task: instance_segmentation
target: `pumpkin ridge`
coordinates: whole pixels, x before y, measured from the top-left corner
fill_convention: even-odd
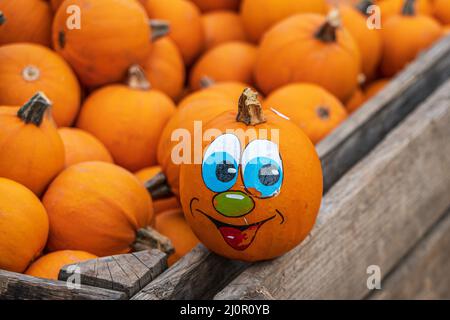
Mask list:
[[[39,127],[43,120],[44,115],[51,106],[50,100],[46,97],[44,93],[40,92],[34,95],[31,99],[20,108],[17,115],[21,120],[27,124],[31,123]]]

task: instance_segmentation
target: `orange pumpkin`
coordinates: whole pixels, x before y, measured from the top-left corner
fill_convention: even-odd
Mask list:
[[[169,37],[165,37],[155,41],[153,44],[153,48],[151,54],[143,65],[144,70],[147,78],[150,82],[152,87],[165,93],[174,100],[178,100],[182,93],[185,81],[185,68],[182,56],[174,42]]]
[[[222,10],[236,10],[239,8],[240,0],[190,0],[194,3],[200,8],[200,10],[204,12]]]
[[[185,143],[190,143],[190,138],[194,136],[196,130],[199,130],[198,124],[207,122],[223,112],[231,109],[237,102],[242,91],[246,86],[245,84],[224,82],[191,94],[181,101],[176,112],[171,118],[165,127],[162,133],[159,141],[157,154],[158,162],[161,166],[173,193],[179,196],[179,174],[180,164],[184,157],[189,158],[189,155],[178,149],[177,145]],[[189,133],[189,137],[183,136]]]
[[[0,47],[0,105],[20,105],[26,102],[32,95],[38,91],[44,91],[52,102],[52,114],[55,121],[58,126],[70,126],[74,121],[78,113],[80,105],[80,88],[76,77],[68,64],[58,55],[49,49],[39,45],[29,44],[13,44]]]
[[[86,162],[70,166],[56,178],[49,187],[43,198],[43,203],[49,215],[50,229],[48,247],[49,251],[66,250],[80,250],[89,252],[99,256],[105,256],[129,252],[136,239],[136,234],[139,229],[147,226],[153,214],[152,201],[148,193],[136,177],[124,169],[112,164],[101,162]]]
[[[202,86],[202,79],[206,77],[212,79],[217,82],[224,82],[233,81],[251,84],[253,83],[253,71],[255,66],[257,50],[255,46],[244,42],[229,42],[218,46],[205,53],[197,62],[191,71],[190,80],[190,87],[194,90],[199,90]]]
[[[230,11],[213,11],[202,16],[202,21],[205,34],[205,49],[208,50],[226,42],[237,41],[246,41],[247,37],[240,17],[237,13]]]
[[[0,177],[8,178],[22,184],[34,192],[35,194],[40,195],[51,181],[64,167],[64,148],[63,144],[51,117],[49,110],[51,103],[42,93],[38,93],[20,108],[4,107],[0,107]]]
[[[361,68],[361,61],[359,49],[353,38],[345,28],[341,28],[337,11],[333,9],[327,18],[313,14],[300,14],[287,19],[272,28],[265,36],[261,44],[258,54],[255,70],[256,81],[260,89],[267,94],[280,87],[293,82],[309,82],[317,84],[329,91],[342,101],[346,101],[358,86],[358,78]]]
[[[168,265],[171,266],[190,251],[197,245],[199,244],[199,241],[189,226],[184,217],[181,209],[176,209],[163,212],[156,216],[155,228],[156,230],[170,239],[175,249],[175,253],[168,257]]]
[[[74,128],[60,128],[58,131],[64,144],[65,150],[66,167],[82,162],[93,161],[102,161],[111,163],[113,162],[112,157],[104,145],[96,138],[92,135],[82,130]]]
[[[401,13],[406,0],[379,0],[375,3],[379,6],[383,25],[392,17]],[[418,14],[431,16],[433,12],[433,8],[429,0],[415,0],[413,5],[415,10]]]
[[[353,37],[360,49],[362,62],[362,71],[367,78],[371,79],[374,77],[381,58],[382,50],[382,42],[379,30],[375,29],[369,29],[367,26],[367,21],[368,17],[366,16],[367,8],[371,5],[371,1],[361,3],[361,6],[355,7],[344,5],[339,6],[341,16],[343,25]]]
[[[345,107],[347,111],[349,114],[354,112],[362,106],[366,100],[366,98],[364,92],[360,89],[362,88],[357,88],[349,100],[346,102]]]
[[[177,45],[183,57],[185,64],[189,65],[192,64],[197,57],[202,52],[204,45],[204,34],[201,19],[201,14],[198,8],[192,3],[186,0],[166,0],[162,1],[158,0],[147,0],[145,7],[150,18],[168,21],[170,25],[170,31],[169,36]]]
[[[78,127],[92,134],[102,142],[108,149],[113,157],[115,163],[133,172],[156,164],[156,151],[159,138],[165,125],[175,110],[175,106],[168,96],[157,90],[149,89],[143,70],[136,66],[130,69],[128,85],[111,85],[100,89],[94,92],[88,97],[83,106],[77,123]]]
[[[67,265],[80,263],[89,260],[95,259],[98,257],[92,254],[82,251],[61,250],[63,251],[57,251],[43,256],[36,261],[27,269],[26,274],[31,276],[48,279],[54,280],[58,280],[59,273],[62,268]]]
[[[37,197],[29,190],[22,185],[11,180],[0,178],[0,269],[16,272],[24,272],[30,262],[39,256],[45,246],[47,239],[49,226],[47,214],[45,209]]]
[[[263,35],[273,26],[286,18],[299,13],[308,13],[327,14],[328,6],[325,0],[252,0],[243,0],[241,7],[241,14],[245,29],[250,39],[255,42],[259,42]]]
[[[234,110],[221,114],[206,125],[205,130],[213,128],[217,131],[212,140],[203,142],[202,150],[197,151],[203,161],[182,165],[180,179],[181,201],[186,219],[197,236],[210,250],[227,258],[248,261],[257,261],[270,259],[282,255],[296,246],[308,235],[313,226],[319,209],[322,196],[322,175],[320,161],[313,145],[307,136],[295,124],[269,109],[263,112],[254,92],[247,88],[240,99],[238,111]]]
[[[409,63],[414,60],[421,51],[426,49],[442,36],[443,32],[441,26],[433,18],[415,13],[414,6],[414,0],[406,0],[402,13],[391,17],[384,25],[382,30],[383,52],[381,67],[381,72],[386,78],[394,75],[405,67]],[[406,35],[415,35],[413,36],[404,36]]]
[[[59,8],[55,16],[53,26],[53,43],[55,50],[65,58],[72,66],[80,78],[81,82],[87,86],[93,87],[121,80],[126,74],[127,69],[133,64],[143,63],[150,53],[152,32],[149,26],[148,18],[142,6],[135,0],[71,0],[63,3]],[[71,20],[68,20],[67,8],[72,5],[80,6],[80,28],[69,28]]]
[[[50,46],[51,42],[51,34],[52,12],[50,5],[46,0],[2,0],[0,3],[0,45],[9,43],[26,42],[37,43],[46,46]]]
[[[433,12],[435,17],[443,24],[450,24],[450,2],[447,0],[433,0],[432,5],[433,3]]]
[[[56,12],[59,7],[64,1],[65,0],[50,0],[51,6],[54,12]]]
[[[264,103],[265,106],[282,115],[288,118],[305,132],[314,144],[318,143],[321,140],[347,118],[347,113],[345,108],[337,98],[320,87],[316,85],[304,83],[297,83],[282,87],[268,96]]]
[[[181,208],[178,198],[176,196],[172,196],[172,197],[155,200],[153,200],[153,205],[155,216],[165,211]],[[136,177],[144,184],[153,178],[158,174],[162,172],[162,168],[159,166],[155,166],[143,169],[135,173]]]
[[[365,95],[367,100],[371,99],[373,97],[381,91],[390,81],[390,79],[380,79],[376,81],[375,81],[368,85],[365,89]]]

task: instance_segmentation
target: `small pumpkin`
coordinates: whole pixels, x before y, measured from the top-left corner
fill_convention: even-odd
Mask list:
[[[390,79],[379,79],[371,83],[365,88],[364,93],[366,97],[367,100],[371,99],[373,97],[381,91],[390,81]]]
[[[199,7],[202,12],[216,11],[221,10],[238,10],[240,2],[240,0],[190,0],[194,3]]]
[[[192,69],[190,77],[190,87],[194,90],[202,89],[202,79],[206,77],[212,79],[217,82],[227,82],[232,81],[253,84],[253,73],[255,65],[257,52],[257,48],[250,44],[243,42],[229,42],[218,46],[205,53],[197,62]]]
[[[51,46],[51,36],[52,10],[49,3],[44,0],[2,0],[0,3],[0,45],[11,43],[26,42],[35,43],[47,46]]]
[[[367,10],[373,3],[373,1],[367,0],[362,0],[357,6],[341,5],[339,8],[343,25],[353,37],[360,49],[362,62],[362,71],[367,78],[370,79],[374,78],[378,66],[381,58],[382,50],[382,42],[381,35],[378,29],[369,29],[367,26]]]
[[[432,5],[433,3],[433,12],[435,17],[443,24],[450,24],[450,2],[447,0],[433,0]]]
[[[191,65],[202,51],[204,46],[204,33],[201,18],[201,14],[199,10],[192,2],[185,0],[166,0],[162,1],[158,0],[147,0],[145,5],[148,15],[151,19],[161,19],[169,22],[170,26],[170,31],[169,36],[177,45],[183,57],[185,64]]]
[[[143,66],[146,76],[153,88],[162,91],[174,100],[178,100],[182,93],[185,82],[185,68],[182,56],[174,42],[168,37],[164,37],[157,40],[153,43],[153,48],[151,53],[144,63]]]
[[[92,161],[102,161],[112,163],[113,161],[112,157],[106,147],[96,138],[92,135],[80,129],[74,128],[59,128],[58,132],[64,144],[65,150],[65,165],[66,167],[83,162]]]
[[[30,262],[39,256],[44,248],[47,240],[49,227],[48,217],[45,209],[38,198],[28,189],[22,185],[11,180],[0,177],[0,269],[16,272],[24,272]]]
[[[53,280],[58,280],[59,273],[62,268],[67,265],[75,264],[89,260],[96,259],[97,256],[83,251],[69,250],[61,250],[63,251],[58,251],[47,254],[41,257],[36,261],[30,265],[30,267],[26,270],[25,274],[36,277],[48,279]]]
[[[168,265],[171,266],[195,247],[199,244],[199,241],[184,218],[182,209],[173,209],[171,210],[165,211],[156,216],[155,227],[156,230],[170,239],[175,249],[175,253],[168,257]]]
[[[381,13],[381,17],[383,25],[392,17],[401,13],[405,4],[406,0],[379,0],[375,2],[379,7]],[[413,2],[414,11],[418,13],[418,14],[431,16],[433,12],[433,7],[429,0],[417,0]]]
[[[0,177],[8,178],[22,184],[39,196],[51,181],[64,167],[64,146],[51,117],[49,110],[51,103],[43,93],[38,93],[20,108],[4,107],[0,107]]]
[[[322,179],[321,164],[314,147],[309,138],[294,124],[271,110],[262,110],[255,93],[247,88],[240,99],[238,111],[234,110],[226,112],[213,119],[205,126],[205,130],[213,128],[218,131],[210,141],[203,141],[202,150],[197,151],[203,161],[182,165],[180,179],[181,201],[186,219],[200,241],[212,251],[227,258],[248,261],[256,261],[267,260],[282,255],[296,246],[308,235],[313,226],[319,209],[322,196]]]
[[[326,18],[316,14],[301,14],[290,17],[277,25],[267,32],[259,48],[255,71],[255,78],[258,86],[266,95],[284,85],[295,82],[309,82],[322,86],[342,101],[346,101],[358,86],[358,79],[361,69],[361,60],[359,48],[351,35],[346,29],[341,27],[341,23],[338,11],[334,9]]]
[[[264,103],[266,107],[271,109],[290,119],[294,123],[302,129],[315,145],[347,118],[347,113],[345,108],[339,100],[331,94],[322,88],[316,85],[304,83],[297,83],[282,87],[268,96]]]
[[[202,16],[202,22],[205,34],[205,50],[208,50],[226,42],[237,41],[246,41],[247,37],[240,16],[236,13],[232,11],[213,11]]]
[[[361,88],[357,88],[348,101],[346,102],[345,107],[346,109],[349,114],[354,112],[362,106],[366,100],[366,96]]]
[[[414,7],[415,0],[405,0],[405,4],[402,13],[391,17],[384,25],[382,30],[383,50],[381,69],[382,74],[386,77],[391,77],[401,70],[409,63],[414,60],[418,53],[426,49],[442,36],[443,32],[441,26],[432,17],[416,14]],[[415,35],[413,36],[404,36],[406,35]]]
[[[169,210],[173,210],[181,208],[178,198],[175,195],[170,197],[161,199],[153,200],[153,205],[155,216],[161,213]],[[152,179],[158,174],[162,173],[162,169],[159,165],[143,169],[135,173],[136,177],[145,185],[148,181]]]
[[[20,105],[26,102],[32,95],[38,91],[44,91],[52,102],[52,114],[55,121],[58,126],[70,126],[74,121],[78,113],[80,105],[80,87],[77,79],[70,67],[61,57],[49,49],[39,45],[25,43],[23,44],[11,44],[0,47],[0,105]]]
[[[188,96],[181,101],[175,113],[168,122],[163,131],[160,138],[157,152],[158,162],[161,166],[173,193],[179,196],[179,174],[180,164],[186,155],[182,150],[178,150],[177,146],[181,143],[181,147],[184,143],[190,143],[190,138],[194,136],[196,130],[198,130],[198,124],[207,122],[223,112],[231,109],[237,102],[242,91],[246,88],[245,84],[230,82],[225,82],[216,84],[210,87],[194,93]],[[191,135],[189,137],[183,136],[182,133]]]
[[[100,256],[114,255],[129,252],[136,240],[138,230],[147,226],[153,214],[152,201],[148,193],[136,177],[124,169],[112,164],[101,162],[85,162],[68,167],[52,182],[43,198],[43,203],[49,216],[50,226],[49,238],[47,247],[50,251],[67,250],[81,250]]]
[[[71,0],[63,3],[56,12],[53,25],[53,43],[55,50],[65,58],[75,70],[83,84],[90,87],[98,86],[121,80],[126,74],[128,68],[133,64],[143,63],[151,51],[151,41],[152,33],[146,13],[142,6],[135,0]],[[82,28],[69,28],[67,8],[73,4],[80,8]]]
[[[273,26],[286,18],[299,13],[306,13],[327,14],[328,6],[325,0],[252,0],[243,0],[241,7],[241,15],[248,37],[254,42],[259,42],[267,31]]]
[[[175,106],[169,97],[160,91],[150,88],[142,69],[134,65],[130,70],[128,85],[112,85],[104,87],[92,93],[84,103],[77,123],[77,127],[91,133],[107,147],[113,158],[115,163],[133,172],[156,164],[156,148],[163,128],[175,110]]]

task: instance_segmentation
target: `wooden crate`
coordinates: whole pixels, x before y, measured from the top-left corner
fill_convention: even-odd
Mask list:
[[[282,257],[272,261],[254,264],[228,260],[211,253],[201,244],[167,270],[167,256],[156,250],[102,258],[78,264],[82,289],[69,289],[65,282],[72,274],[67,266],[60,272],[60,281],[50,281],[0,270],[0,298],[7,299],[200,299],[345,298],[371,298],[402,297],[413,291],[404,280],[412,273],[418,275],[426,271],[439,275],[428,278],[421,284],[408,284],[416,289],[436,283],[450,264],[447,255],[437,255],[443,247],[450,248],[449,237],[442,237],[443,232],[448,234],[450,219],[442,214],[450,205],[450,198],[442,195],[450,186],[450,144],[444,140],[450,136],[449,97],[450,83],[445,83],[450,77],[450,37],[447,37],[421,56],[383,90],[317,146],[323,167],[326,193],[317,224],[308,239],[301,245]],[[366,266],[378,263],[384,275],[386,290],[378,292],[368,292],[366,284]],[[441,284],[431,296],[446,296],[449,287]],[[422,259],[434,260],[433,265],[416,262]],[[445,82],[437,94],[431,94]]]

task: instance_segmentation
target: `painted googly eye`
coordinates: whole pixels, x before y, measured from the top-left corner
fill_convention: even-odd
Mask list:
[[[279,193],[282,185],[283,177],[283,167],[281,158],[279,154],[279,149],[277,144],[267,140],[255,140],[250,143],[244,151],[242,158],[242,171],[245,187],[256,196],[263,198],[273,197]]]
[[[213,141],[207,149],[204,156],[202,166],[202,177],[207,188],[217,193],[229,190],[236,182],[238,176],[239,162],[241,151],[239,139],[235,135],[229,134],[224,134]]]

